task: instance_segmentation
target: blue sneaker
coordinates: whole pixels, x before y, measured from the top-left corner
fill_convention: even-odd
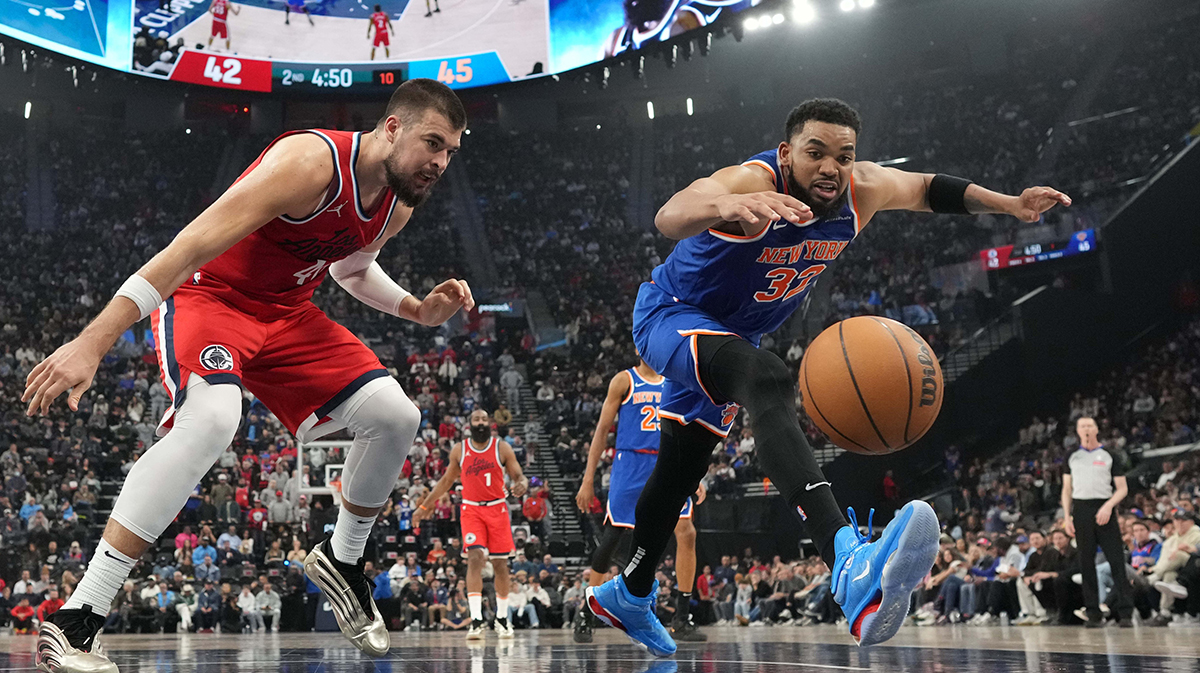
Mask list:
[[[850,625],[850,632],[860,646],[874,645],[888,640],[899,630],[908,612],[911,594],[930,570],[936,558],[940,531],[936,515],[930,505],[922,501],[913,501],[904,506],[875,543],[870,541],[870,534],[859,533],[855,512],[847,509],[852,524],[838,531],[834,541],[836,557],[832,575],[832,590],[835,600],[841,607]],[[874,509],[870,511],[867,528],[870,532]]]
[[[674,654],[676,650],[675,642],[655,614],[658,590],[657,580],[653,583],[650,593],[644,598],[635,597],[627,590],[623,574],[618,574],[615,578],[598,587],[588,587],[585,592],[588,605],[597,619],[624,632],[633,642],[656,656],[665,657]]]

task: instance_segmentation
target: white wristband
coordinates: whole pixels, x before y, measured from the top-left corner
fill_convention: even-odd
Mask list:
[[[114,295],[118,297],[124,297],[134,302],[139,311],[139,320],[146,319],[163,301],[161,295],[153,285],[142,276],[135,274],[127,279]]]

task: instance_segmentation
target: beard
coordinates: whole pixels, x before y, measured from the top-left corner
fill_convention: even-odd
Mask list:
[[[793,174],[789,168],[785,178],[790,194],[810,207],[815,219],[825,218],[838,212],[847,201],[847,190],[842,190],[836,198],[831,201],[827,201],[814,195],[806,188],[801,186],[795,179]]]
[[[436,181],[423,188],[414,184],[413,176],[403,174],[395,170],[389,162],[384,162],[386,180],[389,187],[401,203],[410,208],[415,208],[421,205],[428,199],[433,185]]]

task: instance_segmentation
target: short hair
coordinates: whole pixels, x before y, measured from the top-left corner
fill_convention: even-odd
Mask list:
[[[444,116],[456,130],[465,128],[467,120],[466,112],[459,97],[446,85],[433,79],[419,78],[406,81],[396,88],[388,102],[383,119],[395,115],[406,125],[413,123],[419,115],[427,110],[432,110]]]
[[[1131,527],[1134,526],[1141,526],[1149,530],[1149,525],[1145,520],[1141,519],[1137,519],[1131,523]]]
[[[857,136],[861,129],[861,119],[857,111],[847,103],[839,99],[833,98],[818,98],[805,101],[797,106],[789,113],[785,128],[785,140],[789,140],[809,121],[818,121],[848,127],[854,130]]]
[[[379,4],[375,4],[374,7],[374,11],[376,12],[380,12],[381,10],[381,5]]]

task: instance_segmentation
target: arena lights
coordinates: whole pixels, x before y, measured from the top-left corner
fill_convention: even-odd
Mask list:
[[[648,117],[652,121],[655,117],[654,105],[652,101],[647,101],[646,105]]]
[[[875,0],[858,0],[858,6],[863,9],[869,9],[875,5]]]
[[[31,101],[26,101],[24,108],[24,118],[29,119],[31,115],[31,109],[32,105]]]
[[[856,6],[855,0],[841,0],[839,7],[842,11],[846,12],[853,11]]]
[[[688,116],[693,116],[694,112],[693,99],[689,97],[686,100],[686,108]]]
[[[799,24],[804,25],[813,23],[817,19],[817,14],[815,6],[807,0],[796,0],[793,15],[793,21]]]
[[[761,28],[767,28],[777,23],[781,23],[784,19],[782,14],[771,15],[765,14],[758,17],[750,17],[745,20],[744,24],[745,30],[753,30]]]

